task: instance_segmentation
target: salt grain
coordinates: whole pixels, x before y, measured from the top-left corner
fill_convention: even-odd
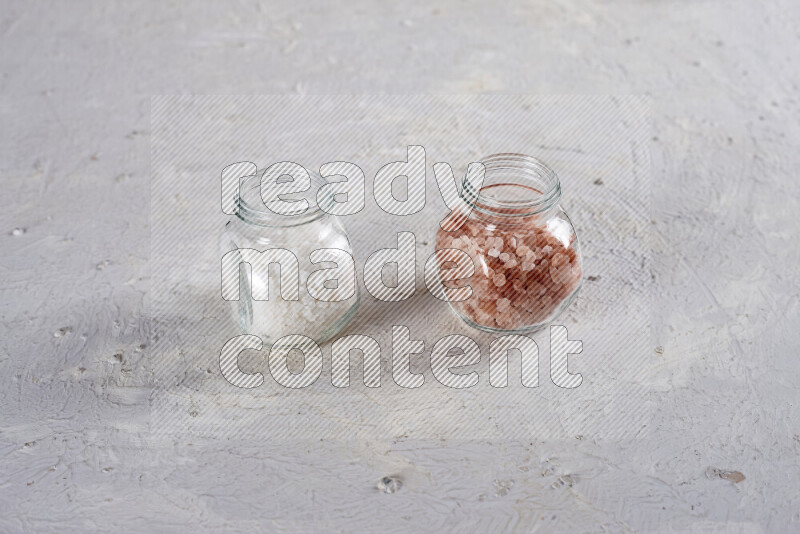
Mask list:
[[[498,299],[496,304],[498,312],[503,313],[504,313],[509,310],[510,306],[510,300],[506,298],[502,298]]]

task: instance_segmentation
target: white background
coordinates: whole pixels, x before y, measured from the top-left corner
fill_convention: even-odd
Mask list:
[[[798,381],[798,181],[798,6],[786,0],[770,3],[706,0],[653,2],[411,3],[379,8],[367,3],[301,5],[297,2],[97,3],[6,2],[0,12],[2,217],[0,376],[0,528],[4,531],[275,531],[283,528],[295,531],[703,531],[781,532],[795,530],[800,519]],[[370,441],[309,441],[293,444],[204,438],[184,433],[154,437],[149,427],[152,374],[147,345],[149,326],[144,303],[148,290],[150,94],[185,93],[643,93],[652,96],[653,274],[657,286],[651,358],[655,379],[648,401],[658,406],[643,437],[620,442],[583,435],[568,439],[489,440],[409,439],[401,434]],[[384,475],[399,475],[405,484],[396,494],[382,494],[374,487]],[[708,467],[739,471],[747,477],[739,483],[706,475]]]

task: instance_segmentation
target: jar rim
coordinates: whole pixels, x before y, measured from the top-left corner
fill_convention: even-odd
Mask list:
[[[478,191],[466,178],[463,182],[461,197],[475,211],[496,217],[524,217],[543,212],[559,201],[561,194],[560,182],[556,173],[545,163],[534,157],[517,153],[496,153],[481,159],[485,169],[484,183]],[[491,194],[490,190],[495,193],[504,188],[514,192],[512,197]],[[535,194],[526,196],[519,191],[526,189]]]
[[[289,227],[303,225],[314,221],[328,214],[323,207],[328,209],[336,203],[334,195],[327,191],[322,195],[318,195],[321,188],[329,183],[325,178],[318,174],[309,171],[310,187],[301,195],[308,203],[308,208],[303,212],[298,214],[286,215],[274,212],[267,207],[261,196],[261,187],[262,179],[265,169],[259,169],[253,174],[240,178],[240,185],[236,192],[235,213],[237,217],[247,223],[267,227]]]

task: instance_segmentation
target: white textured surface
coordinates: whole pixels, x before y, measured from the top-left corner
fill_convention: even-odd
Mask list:
[[[99,4],[6,2],[0,15],[3,204],[0,390],[0,528],[4,531],[181,530],[298,530],[303,531],[498,530],[781,532],[795,530],[800,521],[798,375],[798,210],[798,63],[797,3],[709,2],[548,2],[500,7],[463,2],[425,3],[378,9],[364,2],[309,8],[296,3]],[[654,274],[659,290],[653,314],[656,380],[649,399],[659,406],[644,437],[621,442],[595,439],[494,441],[410,440],[398,435],[370,442],[300,442],[292,446],[259,441],[214,440],[183,434],[155,439],[148,427],[151,373],[145,345],[149,329],[142,304],[148,288],[149,95],[158,93],[385,92],[647,93],[653,97]],[[747,478],[740,483],[705,476],[708,467],[741,471]],[[393,495],[377,492],[381,476],[400,474],[404,485]]]

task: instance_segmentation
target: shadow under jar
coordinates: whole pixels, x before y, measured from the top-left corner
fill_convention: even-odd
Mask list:
[[[561,188],[557,175],[542,162],[530,156],[509,153],[492,155],[483,160],[485,175],[483,186],[478,192],[465,180],[460,195],[473,210],[459,230],[448,232],[439,227],[436,239],[436,249],[457,249],[468,253],[475,266],[475,274],[468,280],[473,294],[467,300],[450,302],[452,309],[470,326],[492,333],[531,332],[545,327],[570,305],[581,287],[582,269],[580,249],[573,225],[560,204]],[[443,282],[447,288],[460,287],[458,282]]]
[[[245,249],[261,252],[270,249],[280,248],[291,252],[297,260],[299,275],[298,300],[284,300],[282,296],[285,290],[282,279],[284,266],[270,268],[262,264],[259,268],[250,267],[248,277],[245,258],[237,251],[239,298],[230,302],[233,319],[243,334],[252,334],[260,337],[268,348],[278,339],[288,335],[306,335],[321,344],[338,334],[354,316],[359,304],[359,291],[353,263],[350,277],[340,276],[338,287],[331,291],[328,283],[312,275],[324,265],[337,264],[340,269],[342,264],[330,257],[317,260],[317,267],[310,263],[311,252],[321,249],[337,249],[354,257],[349,237],[339,219],[323,210],[321,205],[328,209],[336,203],[331,194],[315,194],[327,182],[318,175],[310,174],[311,188],[299,196],[308,202],[308,209],[299,215],[282,215],[270,211],[261,198],[261,171],[255,175],[243,178],[235,200],[236,212],[226,224],[220,236],[220,252],[223,257],[231,251]],[[254,299],[254,290],[263,292],[265,286],[268,290],[268,300]],[[323,293],[326,289],[332,300],[320,299],[311,296]]]

